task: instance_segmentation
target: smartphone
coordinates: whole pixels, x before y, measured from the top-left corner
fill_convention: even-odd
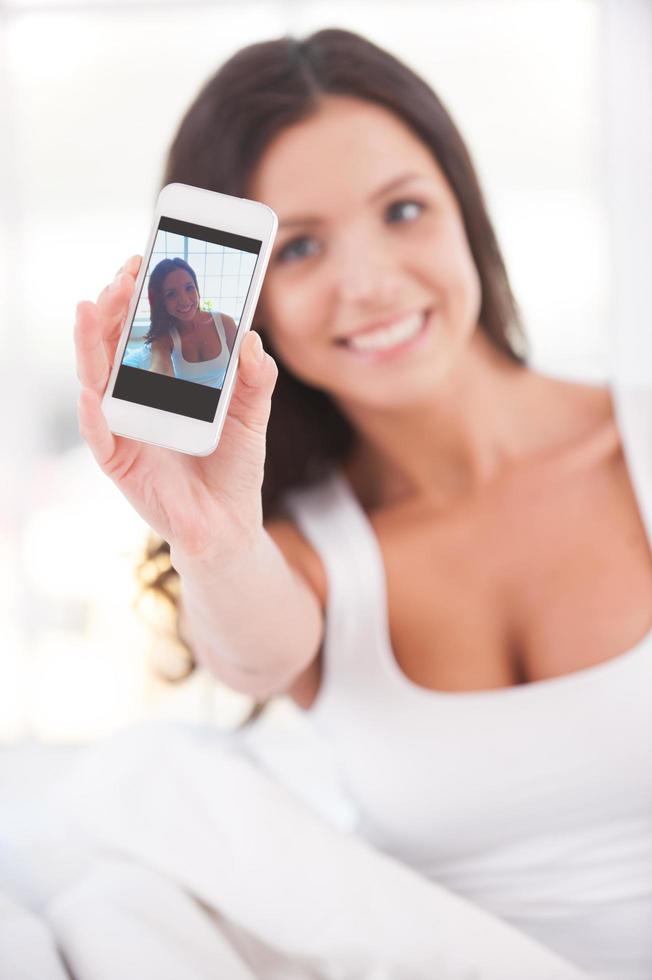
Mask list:
[[[251,324],[279,222],[273,210],[261,203],[176,183],[165,186],[158,196],[154,220],[102,405],[109,427],[116,434],[197,456],[209,455],[218,445],[237,373],[238,351],[243,338]]]

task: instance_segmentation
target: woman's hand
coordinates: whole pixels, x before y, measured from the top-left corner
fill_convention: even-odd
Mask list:
[[[261,488],[264,468],[266,430],[277,370],[273,359],[263,351],[258,334],[247,334],[242,345],[235,389],[218,447],[209,457],[195,457],[117,436],[110,431],[100,407],[141,262],[140,256],[134,256],[120,269],[113,283],[102,291],[96,303],[85,301],[78,303],[75,330],[77,373],[82,386],[79,402],[79,429],[104,473],[112,479],[141,516],[180,555],[192,559],[235,556],[245,547],[252,545],[262,528]]]

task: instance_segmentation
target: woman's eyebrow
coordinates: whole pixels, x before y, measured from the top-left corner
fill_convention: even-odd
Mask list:
[[[403,184],[415,179],[427,179],[427,175],[415,173],[408,173],[397,176],[374,191],[367,200],[367,203],[371,203],[388,192]],[[288,227],[294,225],[313,225],[322,223],[324,219],[314,216],[308,216],[304,217],[292,217],[279,222],[279,228]]]
[[[369,204],[370,203],[399,186],[410,181],[422,179],[428,179],[426,174],[414,173],[407,173],[394,178],[375,191],[368,199]]]

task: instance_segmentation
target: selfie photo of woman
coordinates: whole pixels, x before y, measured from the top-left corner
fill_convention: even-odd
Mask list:
[[[151,370],[214,387],[222,386],[236,329],[235,322],[225,314],[201,311],[199,303],[200,299],[196,275],[191,267],[180,258],[161,261],[152,271],[148,281],[148,294],[151,313],[151,325],[146,340],[152,351]],[[230,336],[227,340],[227,329]]]
[[[146,368],[157,373],[217,388],[222,387],[237,328],[233,318],[226,313],[202,309],[200,292],[196,272],[183,258],[176,257],[159,260],[148,275],[147,290],[149,320],[147,332],[139,339],[136,323],[131,335],[133,341],[128,345],[122,363]]]

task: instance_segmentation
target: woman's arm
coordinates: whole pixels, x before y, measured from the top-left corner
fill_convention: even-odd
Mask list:
[[[325,577],[319,559],[290,521],[277,520],[262,528],[254,545],[234,558],[223,555],[207,562],[189,561],[171,551],[172,562],[181,577],[180,629],[197,660],[230,687],[262,700],[272,695],[288,691],[314,660],[322,644]],[[231,316],[221,314],[229,350],[233,348],[237,327]]]
[[[100,408],[125,316],[134,292],[141,257],[133,257],[121,270],[113,285],[103,290],[97,303],[78,303],[75,330],[78,375],[82,388],[79,401],[79,429],[101,467],[149,526],[170,545],[171,562],[181,575],[184,629],[199,658],[231,685],[261,698],[286,688],[315,657],[322,633],[322,613],[314,591],[292,567],[263,525],[261,490],[264,472],[266,432],[277,369],[254,331],[243,339],[233,394],[217,450],[205,457],[194,457],[113,434]]]
[[[171,357],[172,347],[172,343],[169,337],[160,337],[153,341],[151,346],[152,356],[150,370],[162,374],[174,377],[174,370]]]
[[[172,550],[171,559],[181,578],[181,631],[199,662],[212,671],[228,686],[261,700],[275,694],[286,692],[311,663],[320,649],[323,633],[323,595],[318,583],[319,571],[311,570],[309,562],[302,559],[300,547],[289,544],[294,536],[284,528],[285,522],[279,522],[271,533],[262,528],[253,545],[236,556],[216,556],[209,561],[184,558]],[[290,564],[274,538],[288,543],[297,563]]]

